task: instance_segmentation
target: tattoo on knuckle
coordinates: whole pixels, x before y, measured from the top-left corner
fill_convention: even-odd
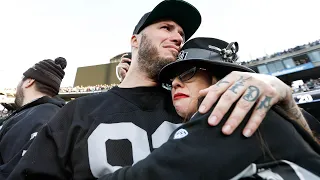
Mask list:
[[[220,87],[221,84],[228,84],[231,82],[226,81],[224,77],[223,79],[222,79],[215,84],[217,85],[215,86]]]
[[[240,86],[244,86],[243,85],[242,83],[237,83],[233,85],[229,90],[235,94],[237,94],[237,90]]]
[[[272,97],[266,96],[264,98],[259,104],[257,108],[258,110],[261,109],[269,109],[271,107],[271,103]]]
[[[260,91],[258,87],[254,86],[249,86],[247,90],[247,91],[243,97],[244,100],[251,102],[255,102],[258,98],[260,95]]]
[[[251,76],[246,77],[244,80],[247,81],[252,79],[254,77]]]
[[[246,80],[242,75],[235,83],[236,84],[233,84],[231,88],[229,90],[233,92],[235,94],[239,93],[237,91],[237,90],[239,87],[243,87]]]

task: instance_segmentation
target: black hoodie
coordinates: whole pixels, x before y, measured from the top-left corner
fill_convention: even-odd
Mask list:
[[[19,161],[30,145],[33,139],[44,124],[46,124],[53,115],[57,113],[64,104],[64,102],[56,100],[56,99],[45,96],[23,106],[7,117],[4,124],[1,129],[0,134],[0,179],[5,179],[7,175],[9,175]]]

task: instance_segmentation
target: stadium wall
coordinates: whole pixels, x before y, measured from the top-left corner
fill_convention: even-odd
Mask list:
[[[77,71],[74,83],[74,87],[77,86],[93,86],[101,84],[116,84],[120,83],[116,76],[116,70],[115,70],[118,63],[116,62],[114,63],[104,64],[91,66],[81,67],[78,68]]]

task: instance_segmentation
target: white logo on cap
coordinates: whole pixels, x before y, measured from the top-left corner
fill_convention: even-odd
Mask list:
[[[189,134],[188,133],[185,129],[179,129],[175,134],[173,139],[180,139],[185,137]]]
[[[208,48],[213,49],[219,51],[221,51],[221,49],[217,47],[212,45],[208,45]]]
[[[178,60],[184,60],[187,56],[188,52],[182,51],[181,51],[178,56],[177,59]]]

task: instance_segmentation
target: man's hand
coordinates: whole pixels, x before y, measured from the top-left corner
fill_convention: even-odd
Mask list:
[[[234,110],[225,124],[222,130],[225,135],[230,135],[241,122],[249,111],[255,105],[254,110],[243,132],[243,136],[250,137],[255,132],[261,123],[269,109],[275,104],[278,104],[285,109],[290,110],[291,117],[300,121],[301,119],[305,121],[300,110],[294,101],[290,87],[274,76],[259,74],[233,71],[215,84],[205,89],[200,91],[200,95],[206,96],[202,102],[199,109],[199,113],[206,113],[219,98],[220,99],[211,114],[208,120],[208,123],[213,126],[217,125],[233,104],[235,102],[239,99]]]
[[[116,66],[116,74],[120,82],[125,78],[126,74],[128,71],[130,66],[131,60],[131,59],[123,57],[127,55],[128,54],[124,54],[121,58],[121,59],[120,63]]]

